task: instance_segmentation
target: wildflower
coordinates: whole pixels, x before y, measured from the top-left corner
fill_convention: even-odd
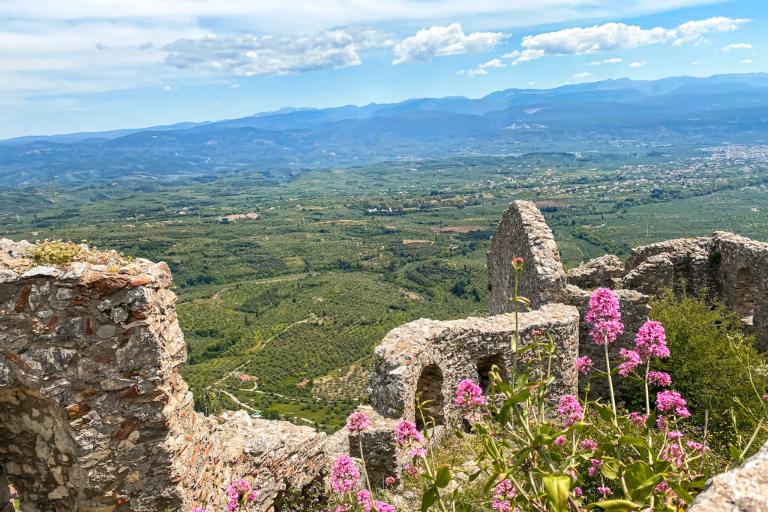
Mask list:
[[[594,452],[597,448],[597,444],[594,440],[590,438],[586,438],[586,439],[581,440],[580,445],[587,450],[590,451]]]
[[[674,441],[677,440],[681,439],[683,437],[683,433],[679,431],[669,431],[667,434],[667,439]]]
[[[512,265],[515,270],[522,270],[524,266],[524,259],[520,257],[516,257],[512,259]]]
[[[360,473],[350,457],[346,455],[341,455],[334,461],[331,479],[332,487],[335,492],[342,494],[358,487],[360,482]]]
[[[456,390],[456,395],[454,400],[454,404],[459,407],[470,406],[481,406],[486,404],[486,399],[483,395],[482,389],[474,382],[468,379],[464,379],[458,383]]]
[[[578,487],[574,487],[573,491],[575,496],[577,497],[581,497],[583,494],[583,490],[580,488],[582,487],[576,486]]]
[[[410,441],[421,443],[423,442],[423,436],[414,423],[406,420],[402,420],[397,425],[395,430],[396,434],[396,441],[398,445],[402,447]]]
[[[342,505],[337,505],[335,509],[334,508],[334,512],[350,512],[350,509],[348,505],[340,504]]]
[[[643,426],[646,422],[648,417],[638,412],[630,412],[629,418],[633,425],[638,426],[638,427]]]
[[[597,488],[598,493],[602,494],[603,496],[607,496],[613,494],[613,490],[606,486],[601,486]]]
[[[663,481],[661,482],[655,486],[655,492],[661,493],[665,493],[670,490],[670,489],[669,485],[665,482]]]
[[[697,452],[701,452],[705,451],[705,447],[702,443],[690,440],[686,442],[686,446],[690,449]]]
[[[686,418],[690,416],[690,412],[688,411],[686,402],[677,391],[666,390],[658,393],[656,400],[656,405],[660,412],[671,413],[682,418]]]
[[[599,345],[610,344],[614,343],[620,334],[622,334],[624,330],[624,326],[621,322],[613,320],[606,320],[595,323],[593,327],[589,332],[589,334],[595,344]]]
[[[576,397],[572,395],[565,395],[560,399],[557,413],[563,420],[567,427],[579,421],[583,420],[584,416],[584,410]]]
[[[566,443],[567,439],[565,435],[559,435],[561,436],[557,436],[554,442],[555,445],[558,446],[562,446]]]
[[[250,484],[245,479],[236,479],[226,488],[226,494],[228,499],[227,506],[227,510],[232,511],[239,509],[240,504],[255,501],[259,495],[258,491],[253,490]]]
[[[425,448],[421,447],[415,447],[408,450],[408,454],[409,458],[413,459],[416,458],[425,458],[427,453]]]
[[[498,483],[494,489],[492,508],[501,512],[509,512],[511,509],[511,500],[513,500],[516,495],[516,491],[513,483],[508,478]]]
[[[396,512],[396,508],[392,505],[382,501],[376,501],[374,505],[376,511],[379,512]]]
[[[415,465],[409,462],[405,464],[405,469],[406,473],[410,476],[414,476],[418,474],[418,470]]]
[[[656,420],[656,425],[659,430],[663,430],[667,427],[668,423],[667,418],[664,416],[658,416]]]
[[[629,376],[642,362],[639,354],[635,351],[622,348],[620,350],[620,354],[624,361],[619,366],[618,374],[624,377]]]
[[[673,444],[667,444],[662,451],[661,455],[661,459],[665,460],[669,462],[678,467],[683,465],[683,462],[686,454],[681,447],[677,444],[671,443]]]
[[[591,458],[590,461],[590,468],[588,468],[588,472],[589,476],[595,476],[603,464],[604,463],[600,460],[595,458]]]
[[[370,427],[370,420],[366,414],[359,411],[355,411],[349,416],[347,420],[347,429],[351,432],[362,432]]]
[[[578,372],[585,375],[590,373],[593,365],[593,361],[587,356],[576,357],[575,366]]]
[[[663,326],[658,321],[650,320],[644,323],[639,329],[635,339],[636,349],[644,361],[653,358],[666,358],[670,356],[670,351],[666,344],[666,338]]]
[[[656,371],[648,371],[648,377],[649,383],[659,386],[664,387],[670,386],[672,382],[671,377],[668,373],[664,372]]]
[[[393,486],[396,482],[396,478],[393,476],[389,476],[385,478],[385,482],[384,480],[386,486]]]
[[[371,493],[367,490],[361,490],[356,493],[356,497],[359,505],[363,508],[365,512],[371,512],[373,504],[372,502]]]
[[[619,303],[614,293],[609,288],[597,288],[590,297],[588,310],[585,317],[586,321],[592,324],[596,324],[602,321],[615,321],[620,322],[621,318]]]

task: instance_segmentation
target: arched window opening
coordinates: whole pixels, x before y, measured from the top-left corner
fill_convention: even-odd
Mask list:
[[[416,424],[419,429],[423,429],[425,425],[431,428],[445,423],[444,416],[444,401],[442,392],[443,382],[443,373],[437,365],[433,364],[424,368],[417,382],[416,397],[417,405],[421,405],[421,412],[417,407],[416,416]]]
[[[477,364],[478,382],[483,391],[487,393],[491,388],[491,379],[490,372],[495,365],[498,369],[502,379],[506,380],[507,373],[503,357],[501,353],[497,353],[489,356],[484,357],[478,360]]]
[[[738,270],[736,277],[736,281],[734,289],[733,302],[733,308],[738,315],[747,323],[752,324],[754,312],[757,286],[751,271],[746,267]]]

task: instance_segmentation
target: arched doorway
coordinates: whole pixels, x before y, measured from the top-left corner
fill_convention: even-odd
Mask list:
[[[733,310],[746,322],[752,325],[752,318],[754,314],[757,286],[753,275],[749,268],[743,267],[737,271],[733,297]]]
[[[502,379],[506,379],[507,372],[503,357],[501,353],[486,356],[479,359],[477,363],[478,382],[485,393],[488,393],[491,388],[491,379],[490,375],[491,369],[495,366],[497,367]]]
[[[425,425],[431,427],[445,424],[444,413],[444,400],[442,392],[443,382],[443,373],[435,363],[427,366],[423,369],[417,382],[416,395],[417,411],[416,412],[416,424],[419,429],[423,429]],[[420,404],[421,412],[417,409]]]

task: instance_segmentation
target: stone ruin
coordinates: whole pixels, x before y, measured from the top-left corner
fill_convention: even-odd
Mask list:
[[[733,307],[756,334],[762,350],[768,347],[768,245],[728,233],[715,233],[712,237],[675,240],[634,249],[625,265],[615,256],[602,256],[566,273],[549,226],[533,203],[517,201],[504,214],[488,254],[491,317],[446,321],[418,320],[392,330],[377,347],[369,391],[370,406],[361,407],[374,421],[359,441],[342,430],[331,436],[285,422],[254,419],[241,411],[212,418],[195,412],[191,395],[177,368],[186,359],[186,346],[177,321],[169,267],[144,260],[126,261],[109,254],[100,261],[76,261],[62,266],[39,266],[31,257],[33,245],[0,240],[0,512],[10,511],[8,484],[19,490],[23,511],[150,512],[191,508],[206,501],[215,509],[224,508],[222,488],[232,479],[244,477],[260,490],[259,511],[280,511],[286,496],[325,479],[330,461],[341,452],[355,455],[362,442],[373,482],[397,475],[402,462],[396,451],[393,427],[402,417],[422,423],[416,401],[429,401],[423,415],[438,435],[443,426],[462,421],[452,402],[455,385],[466,377],[486,385],[492,365],[504,372],[511,370],[510,338],[515,329],[511,257],[519,256],[526,259],[519,292],[531,300],[530,310],[518,314],[521,344],[529,343],[540,332],[550,333],[557,348],[553,367],[555,396],[575,392],[579,384],[573,359],[594,349],[581,322],[591,288],[609,286],[617,290],[628,332],[635,331],[648,315],[648,296],[670,286],[696,291],[704,287]],[[690,510],[705,512],[724,510],[757,511],[767,501],[768,445],[742,468],[716,477]]]

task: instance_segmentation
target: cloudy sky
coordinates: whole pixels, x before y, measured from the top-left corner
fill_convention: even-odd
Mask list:
[[[461,95],[476,97],[505,88],[551,87],[571,83],[621,77],[652,79],[666,76],[768,71],[768,10],[763,0],[168,0],[0,0],[0,137],[147,126],[155,124],[233,118],[292,105],[317,107],[395,101],[415,97]]]

